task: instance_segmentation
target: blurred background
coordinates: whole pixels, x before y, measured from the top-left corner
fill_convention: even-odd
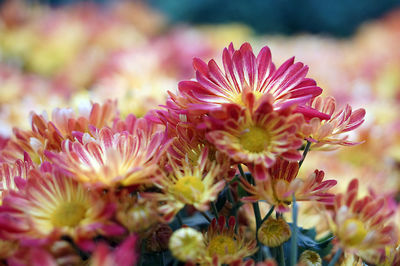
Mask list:
[[[400,38],[400,1],[388,0],[307,0],[299,1],[279,0],[193,0],[189,1],[167,0],[127,1],[8,1],[0,0],[0,140],[7,140],[12,134],[12,127],[29,128],[29,112],[34,111],[40,113],[45,111],[50,119],[52,110],[57,107],[70,107],[76,110],[89,101],[103,101],[108,98],[117,99],[122,116],[131,113],[141,116],[164,102],[167,96],[166,90],[175,91],[179,80],[193,78],[192,60],[194,56],[207,60],[213,58],[220,62],[223,48],[233,42],[236,48],[246,41],[251,43],[256,53],[266,44],[271,48],[273,60],[277,66],[292,56],[310,66],[308,77],[315,79],[324,90],[324,96],[331,95],[337,99],[340,108],[346,104],[352,105],[354,109],[362,107],[367,110],[366,123],[349,138],[365,141],[362,145],[315,156],[311,153],[302,171],[309,172],[316,168],[325,170],[329,178],[340,179],[339,189],[344,188],[352,177],[362,178],[366,193],[369,186],[382,193],[397,195],[399,190],[400,166]]]

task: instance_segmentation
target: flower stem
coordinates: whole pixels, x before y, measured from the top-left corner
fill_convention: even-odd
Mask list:
[[[275,207],[273,204],[270,209],[263,219],[262,218],[261,224],[263,224],[270,216],[273,212]]]
[[[200,212],[201,215],[210,223],[211,223],[211,218],[204,212]]]
[[[279,265],[281,266],[285,266],[285,258],[283,244],[279,246]]]
[[[342,253],[342,249],[340,248],[339,248],[336,253],[332,259],[329,263],[328,266],[334,266],[340,257]]]
[[[297,205],[295,195],[293,192],[292,199],[292,203],[293,201],[292,208],[292,220],[293,218],[292,227],[291,245],[290,254],[291,252],[290,261],[290,266],[295,266],[297,261],[298,246],[297,245]]]
[[[182,227],[183,223],[182,219],[179,212],[176,214],[176,216],[177,220],[180,227]]]
[[[308,152],[309,152],[311,144],[311,142],[307,140],[307,143],[305,148],[303,152],[302,158],[299,163],[299,168],[300,168],[304,161],[306,157]]]
[[[215,218],[218,220],[219,218],[218,212],[215,202],[211,202],[211,206],[212,210],[213,213]]]
[[[241,164],[238,164],[238,168],[240,173],[242,177],[246,179],[246,177],[242,167]]]

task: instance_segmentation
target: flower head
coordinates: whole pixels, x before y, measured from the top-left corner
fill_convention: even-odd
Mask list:
[[[110,265],[121,266],[131,266],[136,265],[137,260],[139,255],[135,251],[137,243],[137,238],[135,235],[131,235],[124,240],[118,247],[111,251],[109,247],[103,242],[98,244],[94,252],[90,261],[90,266],[106,266]]]
[[[73,141],[67,140],[63,142],[62,148],[62,152],[58,153],[46,152],[46,156],[55,163],[72,174],[71,176],[81,182],[92,185],[102,187],[114,187],[120,185],[127,186],[144,184],[153,182],[157,169],[157,164],[158,158],[162,155],[165,142],[164,132],[147,132],[146,129],[139,129],[132,134],[126,131],[115,133],[109,128],[103,128],[95,134],[94,138],[85,133],[80,140]]]
[[[317,252],[310,250],[305,250],[300,256],[299,261],[299,265],[304,266],[322,266],[322,260],[320,256]]]
[[[80,184],[57,171],[42,171],[34,169],[29,172],[29,177],[23,189],[17,192],[12,190],[4,199],[0,211],[0,236],[9,239],[44,242],[57,239],[61,236],[68,236],[79,242],[82,239],[87,239],[99,234],[109,235],[122,233],[123,229],[109,220],[112,216],[114,212],[114,208],[112,204],[108,203],[95,191],[86,189]]]
[[[303,141],[296,135],[297,131],[297,120],[302,119],[302,116],[298,114],[291,114],[290,109],[285,112],[274,111],[271,103],[267,96],[259,105],[257,109],[253,110],[247,108],[243,108],[235,104],[226,104],[221,112],[212,113],[209,120],[210,124],[210,129],[206,136],[209,141],[216,146],[217,149],[230,157],[233,161],[246,164],[247,166],[258,165],[268,168],[274,164],[278,156],[280,156],[288,160],[297,160],[301,159],[301,154],[297,149],[302,145]],[[265,179],[266,177],[256,175],[256,178]]]
[[[373,193],[358,200],[358,180],[355,179],[351,181],[345,194],[337,194],[334,203],[334,211],[332,215],[331,225],[333,232],[337,237],[341,247],[347,252],[356,254],[367,261],[371,258],[384,254],[384,247],[390,245],[394,245],[397,240],[397,231],[394,225],[387,220],[394,213],[385,204],[385,200],[374,195]]]
[[[169,243],[169,250],[171,250],[173,256],[181,261],[185,262],[190,261],[196,261],[202,257],[202,253],[204,249],[204,244],[203,235],[195,229],[189,227],[185,227],[179,229],[174,232],[170,238]]]
[[[290,210],[289,205],[292,201],[292,195],[294,194],[297,201],[309,201],[313,200],[322,202],[326,204],[333,204],[334,195],[327,191],[338,182],[335,180],[327,180],[323,181],[325,172],[316,170],[306,179],[297,178],[299,168],[299,164],[296,162],[290,162],[282,159],[278,159],[275,165],[268,169],[263,168],[253,170],[256,172],[263,172],[265,176],[269,176],[269,178],[262,180],[256,180],[256,184],[252,185],[246,180],[242,178],[241,181],[245,190],[251,195],[243,199],[252,201],[261,200],[266,200],[270,205],[275,205],[277,210],[280,212],[285,212]]]
[[[347,140],[348,136],[342,134],[351,131],[359,127],[364,122],[365,110],[361,108],[353,111],[350,105],[348,105],[336,112],[336,100],[332,97],[323,98],[319,96],[311,102],[311,106],[316,109],[331,116],[331,118],[327,120],[322,120],[317,117],[312,118],[306,123],[301,126],[301,131],[305,138],[312,142],[312,148],[315,149],[331,150],[339,147],[338,145],[346,146],[355,145],[360,143]]]
[[[192,205],[198,210],[205,211],[209,208],[208,203],[216,199],[219,192],[224,188],[225,184],[224,180],[217,181],[217,176],[220,171],[216,162],[209,162],[208,149],[204,148],[202,151],[200,156],[195,164],[193,164],[186,158],[181,161],[180,165],[176,164],[172,158],[168,161],[172,168],[171,173],[166,174],[155,183],[156,186],[162,190],[162,193],[143,193],[143,197],[150,199],[154,199],[164,203],[158,209],[164,214],[164,218],[168,221],[173,218],[176,213],[186,205]],[[210,165],[209,169],[206,169],[206,165]]]
[[[259,240],[265,245],[269,247],[277,247],[285,242],[290,239],[291,235],[291,230],[289,226],[283,218],[279,218],[275,219],[270,216],[267,220],[262,223],[257,233]]]
[[[232,43],[228,48],[224,48],[222,59],[224,68],[222,71],[214,60],[210,60],[208,64],[199,59],[195,58],[193,64],[196,71],[196,81],[184,81],[179,84],[179,93],[189,99],[189,108],[195,110],[206,110],[219,109],[223,103],[231,103],[243,105],[248,92],[252,94],[257,99],[268,93],[273,96],[273,107],[275,110],[286,107],[293,104],[302,106],[302,110],[306,112],[312,109],[305,106],[307,101],[321,94],[322,89],[317,86],[315,81],[306,77],[308,71],[308,67],[299,62],[294,64],[294,58],[290,58],[277,69],[272,62],[270,49],[266,46],[262,48],[257,57],[254,54],[250,43],[244,43],[239,50],[235,50]]]

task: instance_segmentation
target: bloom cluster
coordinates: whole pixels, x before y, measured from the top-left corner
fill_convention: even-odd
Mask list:
[[[335,192],[336,179],[327,179],[323,170],[317,169],[305,175],[301,168],[308,152],[334,149],[359,144],[349,140],[347,133],[356,129],[364,122],[365,109],[354,110],[348,105],[338,109],[334,97],[321,97],[322,90],[313,79],[307,77],[309,67],[291,57],[278,67],[273,63],[270,49],[266,45],[256,54],[248,42],[236,49],[232,44],[223,50],[221,66],[213,59],[207,63],[196,57],[193,61],[196,78],[180,82],[161,108],[150,110],[141,119],[132,114],[122,115],[115,101],[109,100],[101,104],[95,103],[77,113],[71,109],[55,109],[50,119],[46,114],[31,113],[31,129],[16,129],[0,151],[0,258],[10,265],[82,265],[102,265],[165,264],[183,262],[189,265],[272,265],[289,263],[293,265],[321,265],[323,259],[333,265],[340,259],[349,256],[369,263],[389,265],[399,259],[394,250],[398,240],[396,228],[391,222],[394,211],[392,199],[371,191],[370,195],[358,198],[358,180],[351,181],[345,194]],[[305,229],[297,225],[298,210],[304,202],[309,203],[320,211],[320,215],[329,225],[330,235],[318,241]]]

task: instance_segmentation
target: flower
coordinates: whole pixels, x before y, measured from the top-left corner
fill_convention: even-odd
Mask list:
[[[322,260],[319,254],[314,251],[310,250],[305,250],[300,256],[299,261],[299,265],[304,266],[322,266]]]
[[[164,214],[164,219],[169,222],[181,208],[182,209],[186,204],[194,206],[198,210],[205,211],[209,208],[208,204],[216,199],[219,192],[225,187],[225,181],[223,180],[216,182],[217,176],[220,171],[219,166],[214,162],[209,162],[208,149],[204,148],[196,164],[191,164],[187,158],[182,160],[178,166],[170,156],[169,163],[171,165],[172,169],[171,173],[167,174],[164,173],[160,179],[156,181],[155,186],[162,190],[162,193],[143,193],[141,194],[144,198],[157,200],[163,204],[159,208],[160,212]],[[209,170],[205,168],[208,163],[210,165]]]
[[[138,255],[135,250],[137,243],[137,236],[131,235],[125,239],[118,247],[111,251],[109,247],[103,242],[99,243],[96,248],[93,254],[89,264],[91,266],[106,266],[110,265],[121,266],[131,266],[135,265],[138,259]]]
[[[205,238],[205,256],[198,262],[209,262],[216,260],[222,264],[228,264],[232,262],[252,255],[257,251],[256,240],[245,240],[243,230],[239,230],[239,232],[235,233],[236,222],[234,217],[230,217],[228,221],[228,225],[226,225],[226,221],[224,216],[220,216],[218,221],[214,218],[204,236]]]
[[[298,114],[291,114],[289,110],[285,112],[274,111],[269,96],[259,104],[258,108],[253,111],[239,106],[235,104],[230,104],[224,105],[222,112],[211,113],[209,121],[210,129],[206,136],[209,141],[216,146],[217,149],[230,157],[234,162],[243,163],[250,167],[254,165],[262,166],[268,168],[274,164],[278,156],[280,156],[288,160],[301,160],[301,153],[297,150],[303,143],[302,139],[297,136],[297,120],[303,117]],[[265,179],[265,176],[255,175],[259,179]]]
[[[20,191],[11,191],[3,200],[3,204],[0,208],[0,237],[7,239],[13,240],[17,239],[29,243],[33,242],[44,243],[48,240],[50,241],[58,239],[62,236],[68,236],[75,240],[79,243],[82,240],[92,238],[98,234],[111,235],[123,233],[124,229],[109,220],[112,216],[115,209],[113,204],[106,202],[98,192],[86,189],[79,183],[48,166],[49,169],[43,170],[32,169],[29,173],[29,177],[24,186]]]
[[[77,115],[70,108],[61,109],[57,108],[53,110],[52,119],[49,121],[46,114],[40,115],[33,113],[31,115],[31,130],[26,131],[16,128],[12,137],[0,154],[0,158],[8,162],[14,162],[17,158],[22,159],[25,152],[29,154],[33,161],[37,163],[44,161],[44,150],[60,151],[62,147],[62,142],[67,139],[74,140],[74,132],[89,132],[90,127],[101,128],[109,124],[117,115],[116,101],[107,100],[103,105],[95,103],[91,105],[90,109],[86,110],[82,108],[81,113]]]
[[[270,49],[266,46],[262,48],[257,57],[255,56],[249,43],[244,43],[239,50],[235,50],[232,43],[229,47],[224,49],[222,57],[224,71],[222,71],[214,60],[210,60],[207,64],[200,59],[194,58],[193,65],[196,71],[196,81],[183,81],[179,83],[179,93],[188,99],[190,109],[207,111],[220,108],[222,104],[231,103],[243,105],[249,91],[257,99],[261,98],[264,94],[269,94],[272,96],[273,108],[276,110],[287,107],[289,105],[299,105],[298,111],[306,113],[313,113],[311,108],[305,106],[307,101],[321,94],[322,89],[317,86],[315,81],[305,77],[308,71],[308,67],[299,62],[294,64],[294,58],[290,58],[277,69],[272,62]],[[319,115],[316,111],[314,115]],[[326,120],[327,115],[323,115]],[[175,101],[180,104],[179,100]]]
[[[275,206],[277,211],[281,212],[285,212],[290,210],[289,206],[292,201],[292,195],[294,194],[297,201],[319,201],[328,204],[332,204],[334,199],[334,195],[327,192],[331,187],[336,186],[337,180],[327,180],[323,181],[325,172],[316,170],[306,179],[297,178],[299,168],[299,164],[296,162],[290,162],[282,159],[278,159],[274,166],[268,169],[263,168],[256,171],[263,171],[265,176],[269,176],[270,177],[264,180],[256,180],[256,185],[252,185],[242,177],[241,181],[243,188],[251,195],[242,199],[252,201],[265,200],[270,204]]]
[[[203,235],[195,229],[189,227],[186,227],[175,230],[169,240],[169,249],[172,253],[173,256],[181,261],[185,262],[190,261],[195,261],[199,259],[202,255],[202,251],[204,250],[204,244]]]
[[[265,245],[269,247],[277,247],[290,239],[291,235],[291,231],[289,226],[284,219],[280,217],[276,219],[270,217],[262,223],[257,233],[259,241]]]
[[[343,136],[343,133],[351,131],[359,127],[364,121],[365,109],[361,108],[353,111],[350,105],[347,105],[343,108],[335,112],[336,106],[336,100],[332,97],[326,97],[325,99],[321,97],[317,97],[311,102],[311,106],[320,112],[328,114],[331,118],[327,120],[322,120],[317,117],[312,118],[306,123],[301,126],[301,131],[305,138],[312,142],[311,148],[323,150],[331,150],[339,147],[336,145],[348,146],[360,144],[362,142],[353,142],[347,140],[348,136]]]
[[[158,158],[163,154],[165,141],[164,133],[162,131],[154,133],[146,131],[147,128],[139,128],[132,134],[126,131],[115,133],[109,128],[103,128],[92,137],[88,134],[84,134],[80,140],[73,141],[69,140],[64,141],[62,147],[62,152],[58,153],[47,151],[45,153],[48,158],[53,162],[70,173],[73,178],[88,185],[106,188],[113,187],[120,185],[127,186],[152,183],[156,177]]]
[[[381,257],[384,252],[385,246],[393,245],[397,243],[397,231],[394,224],[389,221],[390,216],[393,215],[393,210],[389,209],[385,203],[385,199],[377,196],[372,193],[358,200],[358,179],[353,179],[348,186],[346,193],[341,193],[336,195],[334,203],[334,209],[330,220],[332,231],[337,238],[340,246],[348,253],[352,253],[370,262],[371,258]]]

